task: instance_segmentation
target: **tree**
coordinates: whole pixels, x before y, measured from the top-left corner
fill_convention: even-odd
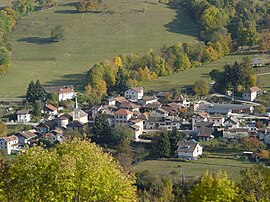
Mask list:
[[[129,142],[131,141],[133,137],[133,133],[132,129],[126,126],[120,126],[113,130],[112,134],[112,138],[113,140],[117,145],[124,140],[127,140]]]
[[[36,100],[42,100],[42,102],[44,98],[45,100],[45,91],[41,84],[39,80],[37,80],[35,86],[36,96],[35,94]]]
[[[40,118],[42,114],[41,113],[41,108],[42,110],[40,102],[36,101],[34,105],[34,109],[32,113],[33,115],[34,116]]]
[[[33,81],[31,81],[27,89],[26,96],[26,100],[31,103],[34,103],[36,99],[35,100],[36,96],[36,87]]]
[[[0,75],[6,73],[10,66],[10,56],[9,52],[6,47],[2,46],[0,46]],[[1,30],[0,32],[1,34]]]
[[[129,143],[130,145],[130,141],[127,139],[122,139],[117,148],[117,153],[116,158],[125,171],[130,171],[132,160],[132,153]]]
[[[257,105],[259,106],[255,106],[255,110],[254,111],[259,114],[264,114],[266,111],[266,109],[264,105]]]
[[[199,201],[205,201],[220,202],[237,201],[238,197],[238,189],[235,184],[235,183],[229,180],[226,173],[219,172],[216,174],[209,173],[207,170],[207,172],[203,174],[198,183],[195,184],[194,188],[191,189],[187,199],[188,202]]]
[[[195,93],[196,94],[200,96],[206,95],[209,94],[210,90],[210,88],[209,83],[205,80],[201,79],[196,81],[195,82],[194,87],[193,89]]]
[[[177,143],[182,140],[184,139],[184,134],[179,132],[177,129],[178,128],[173,128],[171,132],[170,130],[169,134],[168,132],[170,144],[171,155],[174,155],[176,151],[177,147]]]
[[[65,30],[63,26],[61,25],[57,25],[51,29],[51,39],[58,42],[61,41],[63,41],[65,37]]]
[[[75,140],[59,144],[54,148],[48,150],[41,147],[35,147],[31,148],[22,155],[18,155],[4,171],[4,175],[0,175],[2,184],[0,185],[3,192],[7,199],[11,199],[15,202],[38,201],[73,201],[77,202],[84,201],[136,201],[136,189],[134,185],[135,181],[134,176],[123,173],[120,167],[109,154],[104,153],[101,148],[97,147],[95,144],[84,141]]]
[[[164,132],[161,132],[158,142],[157,147],[157,151],[160,156],[165,157],[169,157],[171,149],[170,151],[170,143],[168,133]]]
[[[0,137],[2,137],[7,136],[8,132],[8,128],[7,127],[4,123],[0,122]]]
[[[264,52],[270,50],[270,31],[266,30],[268,31],[263,31],[260,35],[258,44],[259,46],[260,52],[261,50],[264,54]]]
[[[246,169],[242,171],[241,172],[241,179],[239,185],[239,187],[241,191],[241,196],[243,201],[253,201],[257,202],[262,201],[269,201],[270,195],[270,170],[269,168],[262,165],[258,165],[251,168]]]
[[[111,140],[112,136],[112,131],[111,127],[110,127],[107,119],[107,115],[104,113],[98,113],[95,118],[94,121],[92,131],[93,129],[93,132],[97,138],[102,140],[106,142],[110,140]]]
[[[241,141],[241,142],[245,148],[246,149],[250,151],[257,151],[260,147],[261,143],[257,138],[253,137],[244,137],[246,138],[242,138]]]
[[[35,6],[34,5],[34,1],[32,0],[16,0],[12,2],[12,6],[13,10],[15,10],[18,16],[28,15],[33,11],[34,11]]]

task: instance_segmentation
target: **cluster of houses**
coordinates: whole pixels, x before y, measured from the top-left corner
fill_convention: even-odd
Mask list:
[[[254,115],[254,104],[215,104],[204,102],[200,102],[191,104],[187,97],[183,96],[176,97],[169,103],[165,104],[166,92],[161,92],[153,96],[145,96],[143,87],[133,87],[124,92],[123,96],[117,96],[109,98],[103,104],[97,105],[92,107],[86,112],[79,108],[77,103],[76,94],[73,86],[44,87],[45,93],[55,93],[60,101],[75,99],[75,104],[72,110],[68,113],[60,113],[58,108],[49,104],[42,109],[42,113],[46,115],[46,119],[37,125],[35,129],[16,133],[12,136],[0,138],[0,149],[5,149],[8,154],[17,152],[22,148],[33,145],[40,139],[46,140],[52,143],[65,141],[64,131],[71,130],[82,132],[85,125],[92,126],[96,116],[100,113],[106,114],[109,125],[113,128],[117,128],[121,126],[129,127],[133,131],[135,140],[140,140],[142,134],[167,130],[177,129],[189,133],[189,142],[179,142],[176,153],[179,158],[195,159],[202,154],[202,147],[195,141],[208,141],[215,137],[240,138],[250,136],[254,136],[270,145],[270,127],[268,128],[269,117],[259,116]],[[28,123],[31,119],[31,110],[21,110],[17,112],[17,121],[20,123]],[[194,111],[193,116],[188,118],[180,118],[180,113],[188,111]],[[264,128],[256,128],[258,120],[264,123]],[[249,96],[253,99],[252,94],[258,90],[254,88],[250,90]]]

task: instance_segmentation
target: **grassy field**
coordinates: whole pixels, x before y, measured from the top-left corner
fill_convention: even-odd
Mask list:
[[[221,69],[226,63],[231,64],[235,62],[233,61],[241,61],[243,57],[253,57],[253,54],[247,53],[243,54],[235,54],[229,55],[213,62],[206,64],[203,65],[199,67],[181,72],[180,73],[171,75],[154,80],[143,83],[144,88],[147,90],[162,91],[171,90],[172,88],[176,88],[181,90],[185,90],[187,88],[192,87],[195,81],[202,78],[203,79],[211,80],[209,76],[209,72],[214,69]]]
[[[178,176],[180,176],[182,170],[183,170],[187,178],[198,178],[207,170],[211,172],[218,172],[219,170],[226,171],[229,177],[233,179],[238,180],[240,176],[240,171],[246,168],[250,167],[254,164],[232,159],[205,158],[201,158],[201,159],[194,161],[183,162],[175,161],[151,160],[145,161],[132,167],[135,172],[140,172],[145,170],[149,170],[151,174],[155,175],[168,176],[172,175],[172,172]]]
[[[119,54],[134,53],[145,53],[151,48],[156,49],[161,48],[164,44],[169,45],[174,44],[178,41],[196,41],[199,30],[192,18],[188,17],[186,10],[177,11],[169,8],[165,5],[158,3],[158,0],[107,0],[106,2],[109,7],[109,14],[93,13],[81,14],[77,13],[74,7],[73,1],[67,0],[62,0],[62,6],[55,7],[44,11],[38,11],[20,20],[10,38],[13,49],[12,54],[12,67],[8,73],[0,76],[0,97],[13,97],[24,96],[25,92],[30,81],[40,79],[42,84],[49,85],[73,84],[82,89],[85,73],[94,63],[105,60],[110,60]],[[50,41],[50,30],[55,24],[60,24],[64,26],[66,30],[66,39],[60,43]]]

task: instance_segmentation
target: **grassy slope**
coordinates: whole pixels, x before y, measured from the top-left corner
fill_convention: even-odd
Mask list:
[[[189,178],[198,178],[207,170],[211,172],[218,172],[219,170],[226,171],[230,177],[237,180],[240,176],[240,171],[248,167],[250,167],[254,164],[244,162],[239,160],[229,159],[204,158],[194,161],[185,162],[169,161],[151,160],[145,161],[132,167],[135,172],[140,172],[145,170],[149,170],[151,174],[155,175],[159,175],[166,176],[170,175],[173,170],[177,173],[177,176],[180,176],[181,172],[181,168],[183,169],[186,177]]]
[[[106,1],[112,14],[77,14],[74,7],[69,0],[61,0],[66,3],[62,6],[42,11],[38,11],[30,16],[25,17],[19,21],[16,30],[11,36],[11,41],[13,48],[12,59],[13,63],[12,67],[8,73],[0,76],[0,97],[10,97],[23,96],[30,81],[38,79],[45,85],[74,84],[78,87],[83,87],[84,73],[95,63],[107,59],[111,59],[118,54],[131,53],[146,53],[150,48],[157,49],[161,47],[165,44],[169,45],[181,41],[195,41],[198,33],[198,29],[195,23],[184,11],[178,12],[168,8],[164,5],[157,3],[157,0],[108,0]],[[50,30],[55,24],[62,24],[66,29],[66,40],[58,43],[49,42]],[[178,23],[174,20],[178,18]],[[143,8],[147,11],[142,12]]]
[[[252,58],[252,54],[246,53],[247,54],[231,55],[227,56],[211,63],[205,64],[199,67],[189,70],[184,71],[177,74],[170,75],[166,77],[160,78],[156,80],[150,81],[143,83],[143,87],[144,86],[146,90],[156,90],[154,91],[161,90],[169,90],[173,88],[178,88],[184,91],[186,87],[191,87],[194,83],[197,80],[202,78],[210,81],[209,72],[213,69],[218,69],[223,68],[224,64],[228,63],[229,64],[233,63],[236,60],[241,62],[242,58],[247,56]]]

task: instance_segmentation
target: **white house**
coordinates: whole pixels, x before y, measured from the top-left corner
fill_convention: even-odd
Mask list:
[[[140,135],[143,133],[143,129],[144,125],[143,124],[143,120],[139,119],[135,119],[131,121],[131,123],[134,124],[129,127],[133,130],[134,134],[135,140],[138,140]]]
[[[12,152],[12,150],[17,148],[18,147],[18,143],[19,139],[16,136],[12,135],[13,136],[4,137],[0,138],[0,149],[6,151],[8,155],[9,153],[9,156]]]
[[[57,95],[58,99],[58,101],[63,101],[71,99],[73,99],[75,96],[74,86],[72,85],[68,85],[70,86],[56,86],[48,87],[44,87],[45,92],[48,93],[53,93]]]
[[[31,118],[31,110],[21,110],[17,112],[17,122],[20,123],[26,123],[30,122]]]
[[[202,156],[202,151],[203,149],[201,145],[200,147],[200,144],[192,142],[184,142],[182,141],[177,143],[178,149],[177,147],[176,154],[178,158],[180,158],[190,160],[195,160]]]
[[[142,99],[144,92],[143,88],[141,87],[134,87],[130,89],[129,88],[126,92],[125,90],[125,98],[135,101],[137,101],[141,99]]]
[[[131,117],[132,117],[133,114],[134,113],[130,111],[125,109],[119,109],[119,110],[115,112],[115,127],[118,127],[123,125],[127,125],[128,122]]]
[[[25,131],[16,133],[15,135],[18,139],[18,144],[21,146],[29,145],[33,143],[36,140],[37,136],[37,131],[33,129],[34,130]]]
[[[57,108],[50,104],[46,105],[44,112],[45,113],[51,115],[57,115],[58,111],[57,112]]]
[[[258,94],[261,90],[259,87],[255,86],[252,87],[247,90],[247,91],[242,94],[242,98],[245,100],[250,101],[254,101],[258,96]]]
[[[223,116],[209,116],[208,118],[207,116],[207,121],[214,124],[212,125],[214,126],[218,126],[219,127],[224,125],[225,119]]]

